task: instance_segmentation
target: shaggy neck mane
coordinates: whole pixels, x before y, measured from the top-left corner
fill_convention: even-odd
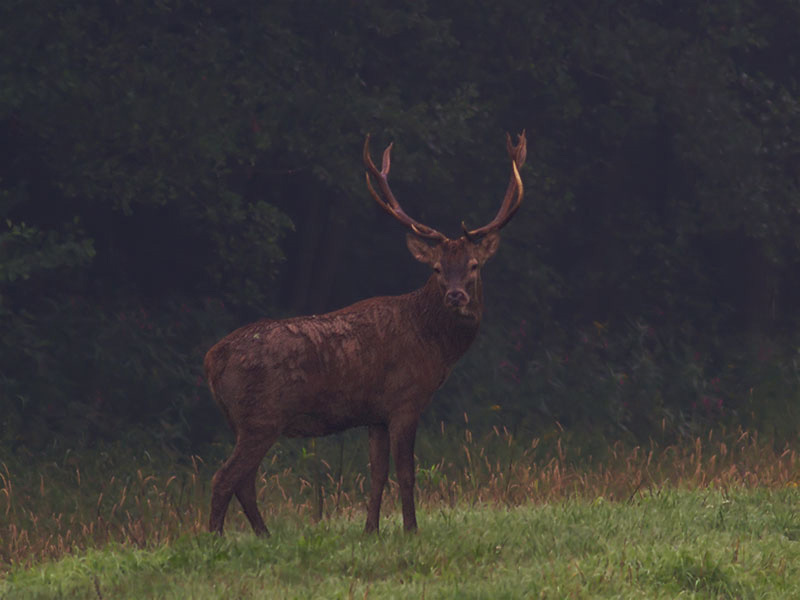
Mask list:
[[[482,294],[479,282],[473,301],[477,304],[477,319],[471,320],[458,317],[445,307],[441,292],[435,279],[432,275],[423,287],[409,294],[411,309],[416,316],[421,336],[427,341],[436,345],[441,349],[442,355],[448,363],[454,363],[465,353],[475,338],[479,328],[482,309]]]

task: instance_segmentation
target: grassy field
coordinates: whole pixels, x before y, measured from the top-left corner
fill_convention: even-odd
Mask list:
[[[251,535],[237,505],[232,504],[224,539],[205,533],[210,476],[215,468],[196,457],[179,465],[175,458],[114,448],[81,457],[67,451],[59,459],[34,466],[19,458],[0,461],[0,598],[418,598],[584,598],[607,597],[800,598],[800,463],[794,449],[777,449],[744,432],[710,435],[677,445],[629,447],[622,444],[573,447],[564,433],[524,441],[498,429],[476,440],[465,430],[420,438],[418,483],[420,533],[410,536],[401,532],[395,483],[388,488],[381,536],[363,536],[364,441],[355,437],[277,448],[265,463],[259,486],[260,504],[274,536],[264,541]]]

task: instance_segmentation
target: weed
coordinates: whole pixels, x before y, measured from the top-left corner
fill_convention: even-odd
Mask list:
[[[587,450],[561,429],[529,440],[497,427],[479,436],[470,431],[468,420],[463,429],[441,427],[439,435],[425,431],[418,446],[418,504],[426,512],[446,514],[445,509],[485,505],[500,508],[557,503],[572,499],[589,501],[598,506],[611,502],[635,503],[650,497],[668,497],[670,490],[715,490],[724,494],[737,489],[796,489],[800,480],[800,463],[796,449],[778,449],[745,430],[712,432],[685,442],[669,445],[629,446],[619,442]],[[187,461],[165,455],[157,458],[118,446],[80,455],[68,450],[58,457],[36,462],[32,456],[0,456],[0,570],[4,571],[115,543],[126,548],[153,549],[206,531],[210,479],[225,449],[219,448],[213,460],[192,456]],[[258,502],[269,523],[298,523],[336,518],[346,522],[361,521],[368,479],[365,473],[367,461],[364,441],[350,437],[318,440],[311,453],[291,441],[281,442],[267,458],[257,482]],[[591,546],[593,537],[578,526],[561,533],[573,552]],[[317,534],[307,533],[299,539],[296,560],[317,553]],[[386,515],[391,517],[398,507],[398,485],[391,477],[384,502]],[[232,533],[250,530],[240,510],[232,505],[227,529]],[[730,519],[730,507],[722,503],[714,508],[715,525],[723,529]],[[792,518],[781,525],[787,540],[800,538],[800,522]]]

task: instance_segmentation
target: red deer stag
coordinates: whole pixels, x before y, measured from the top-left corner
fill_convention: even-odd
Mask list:
[[[256,322],[234,331],[209,350],[203,363],[209,386],[237,439],[233,453],[213,477],[209,530],[221,533],[228,504],[235,493],[255,533],[269,535],[257,506],[255,480],[262,458],[278,437],[319,437],[362,425],[368,427],[371,482],[365,531],[377,531],[383,491],[388,475],[390,449],[394,458],[401,499],[404,530],[416,531],[414,445],[419,416],[475,337],[479,327],[483,305],[480,268],[497,251],[500,231],[519,209],[524,190],[518,170],[526,159],[526,139],[523,131],[516,146],[507,135],[507,148],[511,163],[511,175],[506,194],[495,219],[483,227],[469,231],[463,223],[464,235],[454,240],[406,215],[388,185],[391,144],[385,149],[380,172],[370,157],[368,135],[363,152],[368,190],[379,206],[412,231],[407,236],[407,245],[414,258],[431,266],[433,273],[423,287],[406,295],[370,298],[327,314]],[[373,188],[372,177],[377,181],[380,194]]]

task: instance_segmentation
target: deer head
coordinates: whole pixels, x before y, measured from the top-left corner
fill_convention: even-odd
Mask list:
[[[429,265],[433,271],[433,279],[438,287],[445,308],[458,317],[474,321],[479,320],[482,308],[482,296],[480,269],[497,250],[499,243],[499,230],[507,224],[519,208],[523,195],[523,186],[518,169],[524,164],[526,157],[526,138],[524,132],[519,135],[517,144],[513,146],[510,135],[506,136],[507,151],[511,162],[511,176],[504,199],[495,218],[482,227],[470,231],[462,221],[463,235],[454,241],[438,231],[415,220],[407,215],[395,198],[388,184],[388,177],[391,161],[391,144],[384,150],[381,171],[373,163],[369,150],[369,134],[366,139],[363,152],[368,190],[378,205],[412,231],[407,236],[407,245],[412,255],[419,261]],[[380,194],[373,188],[372,177],[377,180]]]

